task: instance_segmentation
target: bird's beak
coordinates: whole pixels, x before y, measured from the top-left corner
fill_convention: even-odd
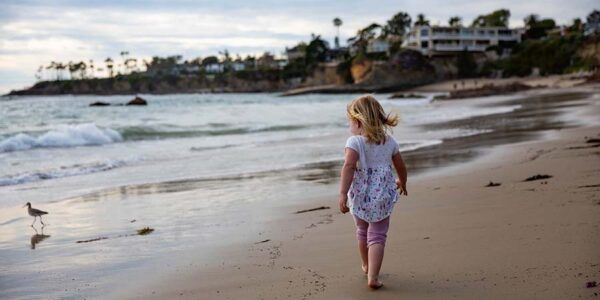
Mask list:
[[[27,206],[27,205],[26,203],[23,207],[23,208]]]

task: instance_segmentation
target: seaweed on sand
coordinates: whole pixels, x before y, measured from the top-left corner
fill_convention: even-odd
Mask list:
[[[140,235],[145,235],[150,233],[154,231],[154,229],[149,227],[144,227],[144,228],[137,230],[137,234]]]

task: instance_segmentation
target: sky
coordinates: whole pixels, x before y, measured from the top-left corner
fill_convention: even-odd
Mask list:
[[[128,51],[131,58],[146,59],[156,56],[182,55],[185,60],[216,54],[226,49],[233,55],[259,54],[268,51],[276,55],[282,55],[286,47],[291,47],[302,41],[308,41],[314,32],[332,43],[336,30],[332,23],[333,18],[338,17],[344,22],[339,31],[342,44],[358,30],[374,22],[382,24],[400,10],[406,12],[415,20],[417,14],[422,13],[435,25],[446,25],[449,17],[456,15],[462,17],[464,23],[468,24],[476,17],[505,7],[511,11],[510,27],[522,26],[524,16],[534,13],[544,18],[552,18],[559,24],[570,24],[574,18],[584,19],[594,9],[600,9],[600,4],[595,0],[545,0],[468,1],[464,0],[365,1],[267,0],[238,1],[228,0],[172,0],[168,1],[148,0],[99,0],[83,1],[61,0],[0,0],[0,94],[30,86],[36,82],[35,73],[40,65],[46,66],[52,61],[95,61],[96,66],[103,66],[103,62],[108,56],[120,61],[120,51]]]

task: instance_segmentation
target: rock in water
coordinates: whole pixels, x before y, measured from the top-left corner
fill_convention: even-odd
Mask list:
[[[90,106],[109,106],[110,104],[105,102],[97,101],[98,102],[94,102],[90,104],[88,105]]]
[[[133,100],[129,101],[126,105],[147,105],[147,101],[142,98],[138,96],[136,96]]]

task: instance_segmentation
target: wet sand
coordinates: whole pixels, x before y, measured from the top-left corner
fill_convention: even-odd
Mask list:
[[[455,90],[473,89],[481,87],[485,85],[494,85],[499,86],[512,84],[517,82],[525,85],[534,86],[544,86],[550,88],[571,88],[576,86],[585,82],[584,76],[589,75],[589,74],[582,73],[581,75],[575,74],[541,76],[500,78],[480,78],[464,79],[448,80],[431,84],[425,85],[412,89],[406,92],[447,92]]]
[[[529,103],[511,116],[482,118],[478,120],[500,129],[507,122],[519,124],[486,136],[478,136],[405,155],[412,167],[422,170],[418,175],[409,174],[409,196],[401,199],[393,212],[381,278],[386,285],[381,290],[372,291],[367,288],[356,246],[352,218],[336,211],[336,183],[326,182],[332,193],[314,197],[306,196],[303,202],[273,208],[273,213],[280,213],[251,241],[237,241],[218,249],[209,261],[198,259],[193,253],[179,258],[176,264],[131,280],[128,288],[108,293],[105,298],[152,299],[381,299],[563,299],[594,298],[600,294],[600,287],[586,288],[588,282],[600,282],[600,161],[600,143],[586,143],[590,138],[600,139],[600,107],[597,102],[565,101],[564,96],[545,96]],[[457,157],[457,161],[470,161],[443,168],[436,167],[441,156]],[[523,181],[536,174],[551,175],[550,179]],[[293,212],[320,206],[332,207],[298,214]],[[575,125],[574,120],[586,121],[588,125]],[[485,187],[491,181],[502,184],[494,187]],[[335,167],[327,171],[333,175]]]

